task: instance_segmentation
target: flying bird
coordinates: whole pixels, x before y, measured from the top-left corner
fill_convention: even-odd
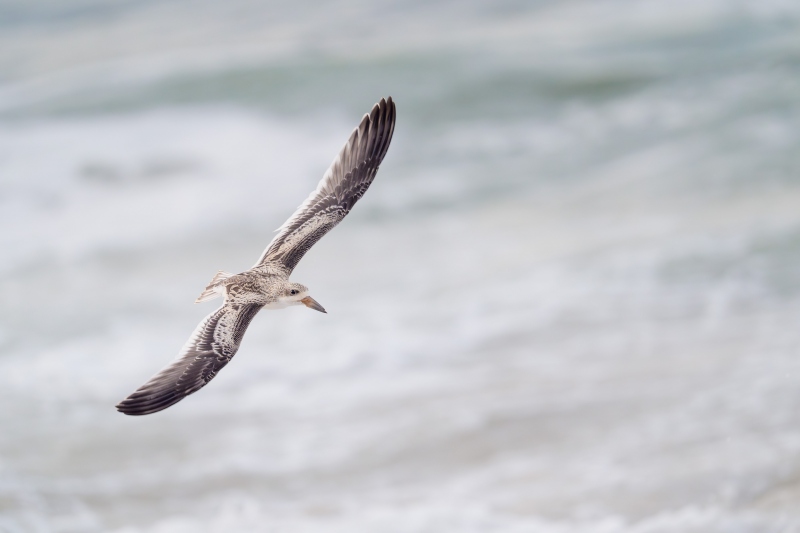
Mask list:
[[[146,415],[166,409],[205,386],[234,356],[251,321],[262,308],[277,309],[300,304],[324,313],[324,308],[310,296],[307,286],[289,281],[291,273],[306,252],[345,217],[370,186],[387,151],[394,131],[396,111],[394,103],[390,97],[374,105],[370,113],[364,116],[330,166],[316,188],[283,225],[252,268],[236,275],[222,271],[218,272],[197,299],[196,304],[222,296],[223,304],[202,320],[175,360],[115,407],[126,415]]]

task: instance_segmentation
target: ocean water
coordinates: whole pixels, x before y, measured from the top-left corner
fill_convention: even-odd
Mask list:
[[[71,2],[0,0],[0,532],[334,532],[730,533],[800,532],[800,8],[790,1],[688,1],[314,2],[77,0]],[[113,406],[174,357],[196,324],[217,303],[191,304],[217,269],[239,272],[251,267],[277,228],[310,191],[363,113],[388,94],[398,102],[395,138],[373,186],[344,222],[310,251],[292,276],[328,309],[328,315],[297,308],[259,313],[233,362],[205,389],[162,413],[140,418],[121,416]]]

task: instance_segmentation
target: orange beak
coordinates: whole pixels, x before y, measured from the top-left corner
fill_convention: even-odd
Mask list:
[[[323,313],[327,313],[323,307],[315,300],[308,295],[300,300],[305,306]]]

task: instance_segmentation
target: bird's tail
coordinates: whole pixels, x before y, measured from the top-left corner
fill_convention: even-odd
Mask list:
[[[204,290],[196,300],[195,303],[199,303],[211,300],[223,294],[224,290],[223,282],[234,275],[222,270],[218,271]]]

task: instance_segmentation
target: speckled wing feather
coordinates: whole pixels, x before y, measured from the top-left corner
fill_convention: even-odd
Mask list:
[[[363,195],[372,182],[391,142],[396,116],[395,104],[390,96],[387,100],[381,99],[362,120],[324,175],[317,187],[289,219],[278,229],[278,233],[257,262],[256,266],[269,262],[279,262],[291,272],[306,252],[323,236],[340,222]]]
[[[165,409],[205,386],[232,358],[238,350],[243,336],[251,321],[261,308],[258,304],[239,304],[226,302],[223,306],[210,314],[200,323],[176,359],[128,397],[116,406],[120,412],[130,415],[145,415]]]

